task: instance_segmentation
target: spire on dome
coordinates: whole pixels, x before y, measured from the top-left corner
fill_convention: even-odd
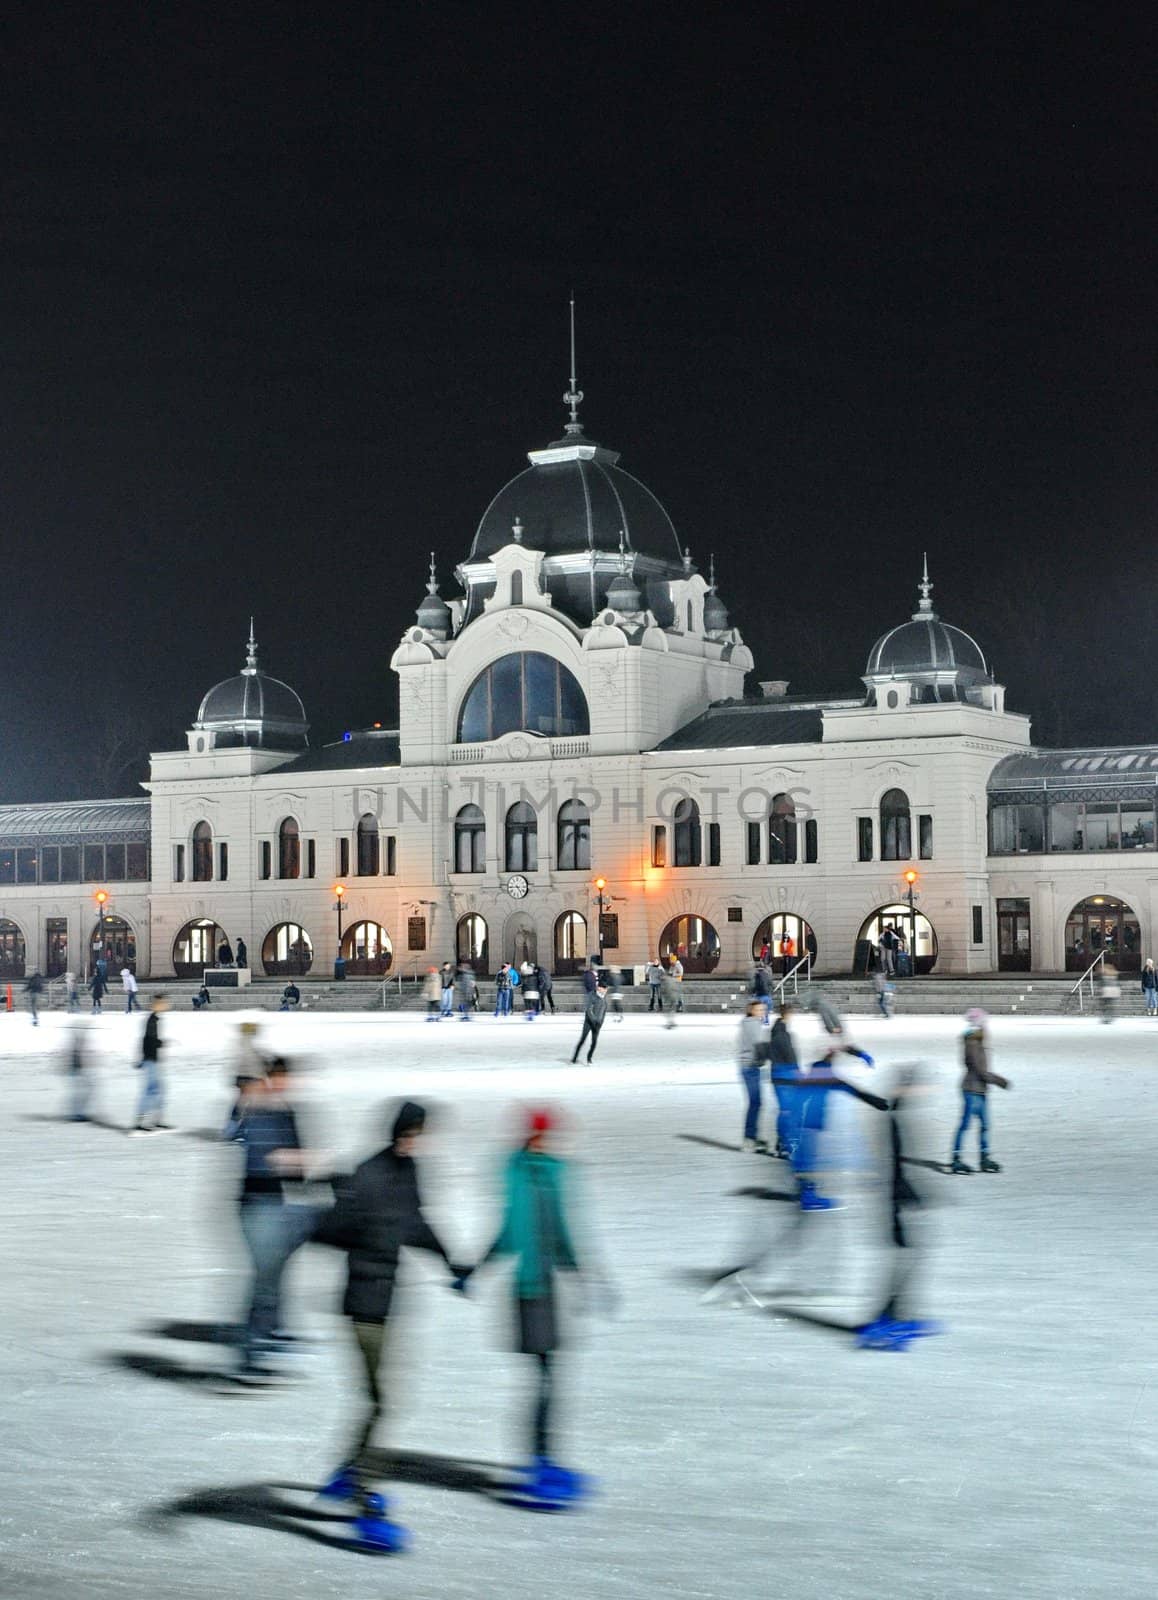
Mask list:
[[[691,575],[693,568],[692,555],[689,547],[685,547],[682,557],[683,570],[685,575]]]
[[[714,559],[714,551],[709,556],[709,592],[716,593],[716,583]]]
[[[256,674],[258,669],[257,660],[257,645],[254,630],[254,620],[251,614],[247,646],[246,663],[242,673],[251,676]]]
[[[931,597],[933,586],[928,574],[927,552],[923,556],[923,575],[918,586],[920,595],[918,609],[913,615],[915,621],[924,618],[934,618],[934,614]]]
[[[518,514],[516,512],[512,527],[512,534],[514,542],[521,545],[523,539],[524,527]]]
[[[436,556],[434,551],[430,551],[429,576],[427,583],[427,592],[432,596],[437,596],[439,587],[436,574]]]
[[[570,387],[563,397],[564,403],[570,408],[570,419],[565,428],[566,434],[571,436],[583,434],[583,429],[579,417],[579,407],[584,398],[583,392],[578,388],[577,373],[575,323],[575,298],[573,290],[570,299]]]

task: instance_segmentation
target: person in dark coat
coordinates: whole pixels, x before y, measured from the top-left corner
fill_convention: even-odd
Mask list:
[[[987,1090],[991,1084],[1007,1090],[1011,1086],[1010,1081],[990,1070],[986,1038],[986,1026],[988,1019],[984,1011],[974,1008],[967,1013],[967,1028],[962,1041],[965,1072],[962,1082],[963,1107],[962,1116],[955,1136],[950,1166],[952,1173],[967,1174],[973,1170],[962,1161],[961,1151],[965,1134],[973,1117],[979,1121],[980,1167],[982,1172],[995,1173],[1002,1169],[989,1155],[989,1124]]]
[[[102,1013],[102,1006],[103,998],[107,990],[107,982],[100,969],[102,963],[98,963],[88,987],[92,998],[92,1013]]]
[[[33,1025],[37,1026],[39,1021],[38,1014],[39,1004],[45,988],[44,981],[38,970],[34,971],[25,983],[25,990],[28,996],[28,1003]]]
[[[590,1044],[587,1056],[587,1064],[591,1063],[598,1041],[599,1035],[607,1014],[606,990],[600,985],[587,997],[581,1034],[571,1059],[572,1063],[576,1062],[585,1042],[590,1038]]]
[[[424,1215],[414,1154],[426,1125],[426,1109],[409,1100],[401,1105],[393,1121],[390,1144],[360,1165],[353,1174],[335,1184],[336,1200],[333,1209],[323,1216],[314,1238],[347,1253],[347,1280],[342,1309],[350,1320],[361,1363],[366,1409],[352,1439],[345,1462],[323,1492],[334,1498],[356,1500],[366,1513],[376,1466],[371,1440],[386,1407],[384,1357],[400,1255],[404,1248],[429,1251],[448,1265],[452,1280],[461,1286],[470,1269],[451,1265],[447,1250]]]
[[[136,1135],[145,1135],[168,1130],[172,1126],[163,1121],[164,1088],[159,1069],[159,1054],[165,1042],[159,1034],[159,1016],[168,1009],[168,1000],[164,994],[155,994],[151,1002],[150,1013],[146,1021],[142,1043],[142,1057],[138,1065],[145,1075],[134,1126],[129,1133]]]
[[[535,978],[540,994],[540,1010],[544,1011],[549,1009],[553,1015],[556,1009],[553,998],[553,980],[551,975],[545,967],[541,965],[536,967]]]
[[[246,943],[243,938],[239,937],[236,942],[236,964],[239,969],[247,968],[248,964],[248,955]]]
[[[233,965],[233,951],[227,939],[224,939],[217,952],[218,964],[221,967],[228,967]]]
[[[596,958],[592,957],[584,970],[582,978],[584,992],[588,997],[594,993],[599,984],[599,972]]]

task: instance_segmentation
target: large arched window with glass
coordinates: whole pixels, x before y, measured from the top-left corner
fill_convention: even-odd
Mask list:
[[[210,918],[200,918],[185,924],[179,931],[174,941],[172,955],[174,975],[180,978],[200,978],[206,966],[216,966],[216,952],[227,936],[222,928]]]
[[[213,852],[212,831],[208,822],[203,820],[198,822],[192,830],[191,841],[192,867],[192,880],[196,882],[207,882],[213,879]]]
[[[0,978],[11,979],[20,979],[25,976],[26,950],[24,934],[16,923],[8,919],[0,919]]]
[[[537,817],[534,809],[527,801],[520,801],[509,807],[505,821],[505,869],[509,872],[532,872],[537,870]]]
[[[454,871],[458,873],[482,873],[485,869],[485,817],[480,807],[472,803],[462,807],[457,813],[454,823]]]
[[[881,860],[906,860],[911,858],[912,852],[910,802],[905,792],[894,787],[885,792],[881,799],[880,810]]]
[[[585,803],[575,800],[569,800],[560,805],[557,821],[557,869],[562,870],[591,870],[591,831],[590,812]]]
[[[298,879],[301,874],[301,843],[299,825],[293,817],[282,820],[278,834],[278,877],[282,879]]]
[[[378,977],[385,975],[392,963],[392,943],[385,928],[373,921],[359,921],[346,931],[342,941],[341,952],[349,976]]]
[[[679,867],[699,867],[702,862],[702,830],[700,812],[697,803],[689,797],[685,797],[677,805],[672,815],[674,838],[674,866]]]
[[[464,699],[459,717],[458,738],[461,743],[485,742],[515,731],[526,731],[550,737],[588,734],[589,714],[585,696],[575,676],[556,659],[538,652],[518,652],[492,663],[475,680]]]
[[[302,926],[294,923],[282,923],[271,929],[264,938],[262,949],[262,964],[267,975],[278,977],[303,977],[311,968],[313,961],[313,945],[309,934]]]
[[[357,847],[356,852],[357,876],[375,876],[379,874],[380,860],[380,849],[378,821],[376,817],[368,813],[360,818],[357,827]]]
[[[797,827],[795,804],[786,792],[774,795],[768,821],[768,860],[770,864],[794,864],[798,858]]]

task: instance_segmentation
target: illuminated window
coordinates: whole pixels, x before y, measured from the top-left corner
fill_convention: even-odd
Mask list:
[[[586,700],[575,676],[553,658],[537,652],[523,652],[504,657],[487,667],[474,681],[463,702],[459,717],[458,740],[463,743],[484,742],[518,730],[549,736],[584,735],[589,732],[589,715]]]

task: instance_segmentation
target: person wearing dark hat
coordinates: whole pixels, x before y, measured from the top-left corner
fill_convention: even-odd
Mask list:
[[[344,1464],[321,1492],[330,1498],[352,1500],[359,1506],[358,1538],[368,1548],[391,1549],[398,1531],[385,1519],[382,1498],[368,1490],[376,1469],[371,1439],[386,1407],[385,1374],[388,1323],[402,1248],[421,1249],[434,1253],[450,1266],[449,1253],[426,1219],[422,1205],[415,1154],[428,1117],[424,1106],[407,1100],[400,1107],[393,1121],[390,1144],[361,1164],[348,1178],[335,1182],[336,1200],[314,1235],[317,1240],[345,1251],[348,1258],[347,1281],[342,1310],[351,1322],[361,1366],[367,1404]],[[466,1267],[450,1267],[452,1279],[461,1285],[469,1273]]]
[[[525,1486],[527,1497],[543,1503],[560,1504],[580,1498],[584,1488],[582,1476],[559,1466],[553,1458],[552,1421],[556,1354],[561,1343],[556,1287],[558,1273],[581,1271],[568,1220],[568,1165],[549,1148],[554,1119],[550,1110],[538,1109],[528,1115],[524,1142],[509,1156],[504,1173],[505,1206],[500,1232],[479,1266],[501,1256],[514,1257],[517,1349],[536,1360],[538,1376],[530,1429],[532,1460]]]

